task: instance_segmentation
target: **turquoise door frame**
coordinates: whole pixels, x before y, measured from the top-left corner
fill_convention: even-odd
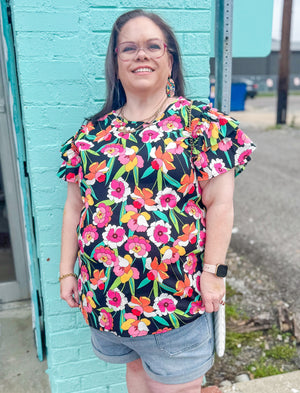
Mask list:
[[[28,264],[30,279],[30,291],[33,313],[32,318],[38,356],[39,360],[43,360],[42,332],[41,327],[43,324],[43,309],[40,280],[39,267],[39,262],[37,256],[34,232],[34,224],[31,206],[30,189],[30,184],[26,168],[26,151],[22,123],[22,113],[21,108],[14,48],[13,27],[11,24],[9,0],[0,0],[0,41],[1,71],[5,87],[4,100],[4,107],[7,114],[7,123],[2,131],[2,137],[6,132],[10,137],[9,148],[15,158],[14,166],[16,172],[13,181],[15,181],[14,192],[18,194],[18,206],[15,206],[15,211],[16,219],[20,228],[19,234],[20,242],[23,248],[23,255],[22,262]]]

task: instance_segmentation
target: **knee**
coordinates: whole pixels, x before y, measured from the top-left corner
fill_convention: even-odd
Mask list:
[[[143,368],[141,359],[137,359],[131,362],[127,363],[127,371],[135,372],[139,372],[144,369]]]

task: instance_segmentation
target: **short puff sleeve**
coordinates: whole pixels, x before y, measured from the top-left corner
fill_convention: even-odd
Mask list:
[[[81,158],[79,150],[76,143],[77,134],[66,141],[62,146],[60,150],[63,162],[58,171],[56,175],[66,181],[73,183],[80,183],[81,165]]]
[[[252,159],[250,156],[256,147],[252,141],[248,137],[239,127],[239,122],[232,118],[206,104],[201,103],[200,105],[196,103],[192,105],[191,120],[191,151],[192,157],[199,181],[208,180],[235,167],[235,174],[236,176],[243,171],[248,162]]]

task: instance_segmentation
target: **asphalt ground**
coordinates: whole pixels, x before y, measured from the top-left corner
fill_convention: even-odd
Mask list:
[[[259,264],[262,268],[279,287],[281,299],[290,305],[291,311],[300,313],[300,304],[298,300],[300,296],[300,194],[300,96],[290,96],[289,101],[287,126],[283,126],[279,129],[275,129],[276,109],[276,97],[257,97],[252,100],[246,100],[246,112],[231,112],[232,116],[240,120],[240,126],[256,144],[257,148],[253,155],[253,159],[242,174],[236,179],[235,202],[235,219],[231,245],[234,251],[249,258],[252,263]]]

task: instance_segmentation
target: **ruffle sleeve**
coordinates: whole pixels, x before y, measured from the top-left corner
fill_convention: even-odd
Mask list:
[[[251,160],[251,153],[255,150],[256,146],[244,132],[239,127],[238,121],[204,103],[193,103],[191,115],[191,150],[192,158],[197,174],[198,180],[208,180],[233,168],[236,176],[243,171],[248,162]]]
[[[76,142],[77,134],[66,141],[62,146],[60,150],[63,162],[58,171],[56,175],[66,181],[73,183],[80,183],[81,162],[81,158],[79,150],[75,143]]]

